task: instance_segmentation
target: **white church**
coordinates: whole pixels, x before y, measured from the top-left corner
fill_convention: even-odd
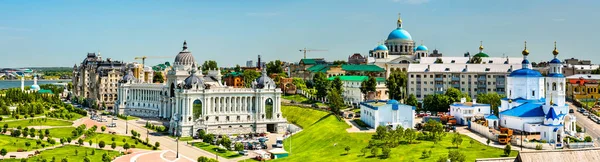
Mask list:
[[[540,140],[545,140],[552,143],[553,142],[560,143],[566,134],[574,135],[576,133],[575,125],[576,121],[575,117],[568,112],[569,107],[565,102],[565,78],[562,73],[562,65],[559,59],[556,58],[559,53],[555,46],[553,53],[554,57],[549,63],[550,68],[549,73],[546,77],[542,76],[538,71],[532,69],[532,66],[526,57],[530,54],[525,45],[525,48],[522,53],[523,55],[522,68],[511,72],[507,79],[507,98],[502,99],[499,109],[499,119],[492,119],[490,124],[495,126],[497,121],[501,127],[505,127],[516,130],[533,133],[540,133]]]
[[[268,77],[264,67],[260,77],[253,81],[251,88],[233,88],[222,83],[220,70],[209,70],[206,75],[200,71],[192,54],[187,47],[188,43],[184,42],[183,49],[175,58],[173,68],[167,74],[165,84],[159,83],[144,83],[137,81],[130,71],[121,80],[118,90],[118,99],[113,113],[146,117],[156,117],[169,120],[169,133],[182,136],[195,136],[200,129],[215,134],[234,134],[276,132],[284,132],[287,125],[286,119],[281,114],[281,89],[277,88],[274,81]]]

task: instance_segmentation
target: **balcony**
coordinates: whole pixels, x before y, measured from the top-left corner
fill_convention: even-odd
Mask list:
[[[440,89],[444,87],[444,85],[442,84],[435,84],[435,88],[438,89]]]
[[[450,80],[455,81],[460,81],[460,77],[456,76],[454,76],[450,78],[452,79]]]
[[[477,80],[480,81],[486,81],[486,77],[484,76],[482,77],[478,77]]]
[[[440,77],[437,77],[433,80],[438,81],[443,81],[444,78]]]
[[[479,84],[478,83],[477,88],[485,88],[488,86],[485,84]]]

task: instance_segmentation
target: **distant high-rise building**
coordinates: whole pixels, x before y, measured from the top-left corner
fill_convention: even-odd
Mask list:
[[[253,60],[249,60],[247,61],[246,62],[246,67],[252,67],[254,63],[253,64]]]

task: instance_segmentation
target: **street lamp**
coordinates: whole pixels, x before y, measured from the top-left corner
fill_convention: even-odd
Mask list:
[[[174,135],[178,138],[176,138],[177,152],[176,158],[179,158],[179,154],[178,149],[179,151],[178,147],[179,149],[179,145],[178,141],[179,142],[180,135],[181,134],[177,133],[179,129],[179,124],[177,122],[177,120],[175,124],[177,125],[176,128],[177,128],[174,133],[176,134]]]
[[[126,134],[128,134],[128,120],[127,120],[129,115],[125,115],[126,127]]]

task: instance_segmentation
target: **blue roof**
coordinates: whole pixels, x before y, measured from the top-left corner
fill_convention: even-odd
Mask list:
[[[553,107],[551,107],[545,117],[545,119],[550,119],[554,120],[555,119],[559,119],[559,118],[555,112]]]
[[[388,99],[387,104],[398,104],[400,103],[396,100],[392,99],[390,100],[389,101]]]
[[[381,45],[377,46],[375,49],[374,47],[374,51],[381,50],[388,50],[388,48],[384,45]]]
[[[557,77],[561,78],[566,77],[562,74],[555,73],[551,73],[546,76],[548,77]]]
[[[452,106],[456,106],[467,107],[482,106],[490,106],[490,104],[483,104],[479,103],[473,104],[469,104],[469,105],[461,103],[454,103],[450,105]]]
[[[559,59],[555,58],[553,59],[548,63],[555,63],[560,64],[561,62]]]
[[[494,119],[496,120],[499,119],[498,117],[493,114],[490,115],[484,118],[489,119],[495,120]]]
[[[426,46],[422,45],[419,46],[415,48],[417,49],[414,50],[419,51],[428,51],[428,48]]]
[[[524,68],[522,69],[516,70],[510,73],[509,77],[542,77],[541,73],[535,70],[530,69],[526,68]]]
[[[555,128],[554,127],[553,132],[557,132],[559,130],[558,126],[557,128]]]
[[[541,103],[545,102],[545,98],[542,98],[538,100],[539,99],[533,99],[529,100],[521,97],[519,97],[511,100],[514,102],[520,103],[531,102],[541,102]],[[502,98],[502,100],[510,100],[507,98]]]
[[[400,106],[401,105],[406,106],[410,106],[408,105],[402,104],[397,101],[397,100],[392,99],[390,100],[370,100],[363,102],[360,103],[360,105],[362,105],[366,107],[370,108],[374,110],[378,110],[379,107],[378,106],[374,106],[368,103],[377,102],[384,102],[389,105],[392,105],[392,110],[398,110]],[[411,106],[411,109],[414,110],[417,108],[415,106]]]
[[[398,28],[394,30],[388,35],[388,40],[395,39],[401,39],[408,40],[412,40],[412,38],[410,34],[405,30],[401,28]]]
[[[529,102],[524,104],[523,104],[508,110],[503,111],[499,114],[503,115],[519,117],[542,117],[545,115],[542,108],[543,103],[538,103],[540,102],[535,103],[533,102]]]
[[[37,90],[41,89],[40,88],[40,86],[38,85],[32,85],[31,84],[30,89]]]

